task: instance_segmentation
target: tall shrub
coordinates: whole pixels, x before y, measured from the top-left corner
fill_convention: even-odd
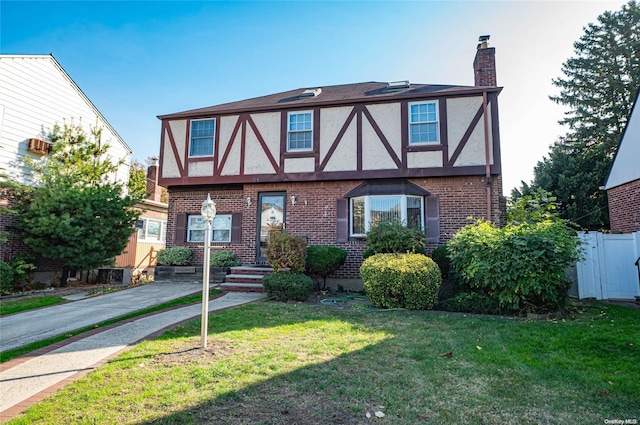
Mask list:
[[[189,265],[191,262],[193,251],[190,247],[171,247],[164,249],[160,250],[157,255],[157,264],[165,266],[180,266]]]
[[[269,235],[269,243],[266,251],[266,255],[268,263],[276,272],[289,271],[293,273],[304,273],[306,256],[306,241],[302,238],[279,232],[274,232]]]
[[[485,221],[479,221],[460,230],[447,245],[453,270],[470,286],[481,290],[496,297],[502,309],[521,312],[537,311],[541,312],[558,310],[565,302],[570,282],[565,275],[565,268],[579,258],[579,238],[561,219],[544,219],[538,222],[522,221],[515,221],[508,224],[503,228],[497,228]]]
[[[309,246],[307,249],[307,254],[305,268],[306,273],[312,276],[320,276],[323,280],[323,289],[326,288],[326,278],[343,265],[347,257],[347,251],[336,247],[328,246]]]

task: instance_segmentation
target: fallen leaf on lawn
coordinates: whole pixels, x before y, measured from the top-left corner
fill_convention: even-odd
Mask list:
[[[634,345],[634,344],[630,342],[626,344],[630,347],[633,347]]]
[[[615,383],[610,381],[606,381],[609,383],[607,384],[614,385],[615,385]]]
[[[386,415],[382,412],[380,411],[376,411],[378,412],[375,412],[375,416],[378,418],[382,418]]]
[[[139,366],[140,367],[145,367],[145,364],[144,363],[140,363]]]
[[[480,346],[476,346],[477,350],[482,350],[482,347]]]
[[[598,396],[602,398],[606,398],[608,395],[608,391],[606,390],[603,391],[599,392],[598,391],[597,396]]]
[[[372,417],[370,413],[371,412],[366,412],[365,416],[369,419]]]
[[[504,347],[502,347],[502,352],[506,352],[508,350]]]
[[[441,357],[445,357],[449,358],[453,356],[454,350],[452,350],[440,355]]]

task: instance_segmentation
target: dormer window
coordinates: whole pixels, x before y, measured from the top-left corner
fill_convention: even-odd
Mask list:
[[[288,115],[287,152],[304,151],[309,151],[313,149],[313,134],[312,111],[303,111],[301,112],[290,112]]]
[[[409,144],[439,143],[438,105],[437,101],[429,101],[431,102],[409,103]]]

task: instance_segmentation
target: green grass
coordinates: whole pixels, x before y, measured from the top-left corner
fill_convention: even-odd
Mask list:
[[[380,411],[386,415],[379,423],[410,424],[528,424],[604,423],[604,419],[638,419],[640,408],[640,311],[601,303],[586,304],[565,320],[531,321],[501,317],[406,311],[376,312],[354,309],[264,302],[211,314],[208,350],[199,349],[199,319],[184,324],[158,338],[139,345],[34,406],[9,424],[58,424],[81,423],[118,424],[351,424],[370,423],[365,414]],[[453,350],[452,357],[441,356]]]
[[[0,364],[38,349],[43,348],[58,342],[91,330],[97,328],[106,326],[135,317],[177,306],[201,302],[202,298],[202,294],[195,294],[189,296],[180,298],[155,306],[121,316],[105,321],[54,337],[39,341],[20,347],[10,350],[0,352]],[[220,293],[220,290],[215,289],[210,291],[210,296],[214,296]]]
[[[41,296],[37,297],[20,299],[3,299],[0,303],[0,316],[6,315],[54,305],[66,302],[68,301],[63,298],[58,296]]]

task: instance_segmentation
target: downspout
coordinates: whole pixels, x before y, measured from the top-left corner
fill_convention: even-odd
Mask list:
[[[485,153],[485,166],[486,188],[487,214],[487,220],[491,221],[491,184],[489,142],[488,118],[487,111],[487,93],[485,90],[483,93],[483,113],[484,131]]]

